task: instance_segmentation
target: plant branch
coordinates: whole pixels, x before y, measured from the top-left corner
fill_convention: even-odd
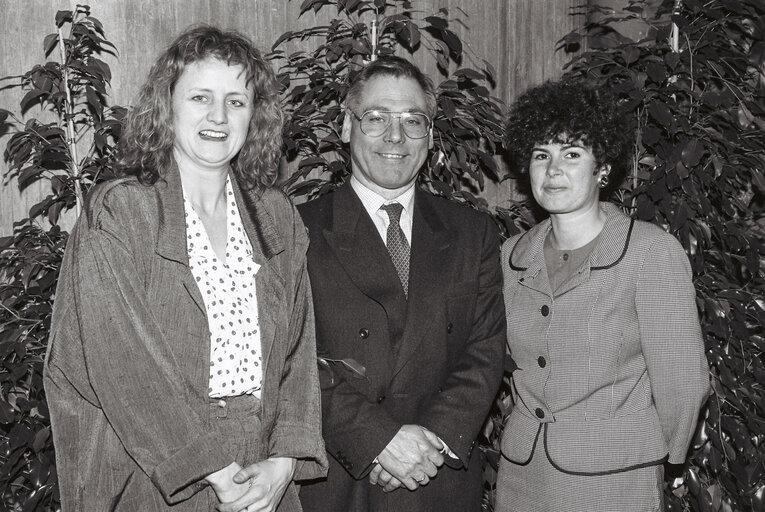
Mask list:
[[[64,114],[66,123],[67,135],[67,144],[70,154],[70,164],[71,174],[74,179],[74,184],[76,200],[75,210],[76,216],[79,216],[84,201],[79,181],[80,171],[77,153],[76,137],[73,119],[73,105],[71,91],[69,86],[70,72],[66,55],[62,27],[58,27],[58,36],[59,48],[62,64],[63,87],[66,95]]]

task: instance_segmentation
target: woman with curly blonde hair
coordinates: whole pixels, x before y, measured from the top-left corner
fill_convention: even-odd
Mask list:
[[[307,234],[296,211],[284,194],[273,189],[280,153],[282,118],[275,75],[250,41],[239,34],[204,26],[183,32],[157,60],[125,123],[118,164],[126,176],[94,188],[69,241],[60,275],[45,373],[63,510],[301,511],[294,482],[325,475],[327,464],[320,428],[320,405],[311,296],[306,269]]]

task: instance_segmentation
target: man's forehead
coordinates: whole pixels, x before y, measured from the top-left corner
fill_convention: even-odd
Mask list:
[[[365,83],[360,95],[360,101],[364,110],[375,109],[384,109],[395,108],[404,111],[421,111],[427,108],[426,96],[424,91],[414,78],[390,75],[378,75],[371,78]]]

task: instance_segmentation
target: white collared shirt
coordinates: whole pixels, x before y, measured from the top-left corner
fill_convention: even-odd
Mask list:
[[[384,198],[361,183],[355,176],[351,175],[350,182],[351,186],[361,201],[374,224],[384,243],[387,243],[387,230],[390,223],[390,219],[385,211],[380,209],[381,206],[393,203],[397,203],[401,204],[403,208],[399,222],[402,230],[410,246],[412,238],[413,215],[415,183],[412,183],[408,189],[398,196],[390,200]]]

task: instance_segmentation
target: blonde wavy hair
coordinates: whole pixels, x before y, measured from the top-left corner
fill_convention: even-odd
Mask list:
[[[247,188],[266,188],[273,185],[278,175],[278,166],[281,154],[283,115],[280,105],[278,84],[272,69],[249,39],[237,32],[225,31],[209,26],[199,26],[183,32],[156,61],[140,91],[135,104],[125,119],[118,151],[117,169],[126,174],[136,175],[143,184],[156,183],[173,163],[173,151],[174,139],[171,99],[175,85],[188,65],[209,58],[218,59],[230,65],[239,65],[243,67],[248,85],[253,87],[255,100],[253,114],[246,139],[239,153],[231,161],[232,170],[241,184]]]

